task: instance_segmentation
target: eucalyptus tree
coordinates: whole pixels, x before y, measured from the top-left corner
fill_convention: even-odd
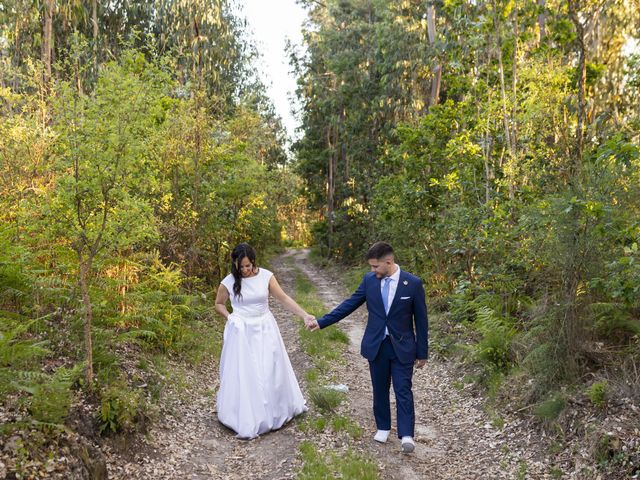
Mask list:
[[[204,87],[211,98],[217,98],[220,103],[217,107],[221,112],[230,107],[239,97],[241,92],[247,88],[247,81],[252,77],[250,63],[256,53],[244,37],[246,26],[236,13],[234,0],[163,0],[154,4],[154,19],[152,30],[159,52],[174,52],[178,59],[178,78],[183,82]]]
[[[250,61],[256,53],[244,38],[244,24],[236,12],[234,0],[165,0],[158,2],[133,1],[129,2],[83,2],[79,0],[47,0],[43,3],[29,0],[8,0],[0,11],[0,25],[13,66],[25,70],[29,59],[38,59],[42,62],[45,79],[58,75],[64,81],[74,74],[64,64],[71,56],[82,57],[84,62],[92,68],[83,68],[82,77],[75,85],[93,84],[97,77],[99,65],[118,57],[123,50],[132,47],[145,49],[151,56],[169,54],[177,57],[181,83],[205,86],[210,95],[219,99],[221,111],[230,108],[248,86],[247,80],[251,77]],[[13,77],[13,88],[27,88],[18,75]],[[62,66],[55,72],[56,61]]]
[[[418,2],[402,2],[398,4],[382,1],[361,0],[351,2],[335,1],[320,3],[308,2],[310,25],[304,36],[309,55],[296,60],[300,77],[298,93],[303,103],[302,116],[305,135],[298,144],[299,171],[307,180],[316,205],[325,204],[326,234],[324,239],[331,254],[352,256],[352,250],[373,235],[367,216],[372,193],[377,177],[382,175],[387,167],[379,161],[379,153],[391,139],[391,133],[398,122],[415,118],[429,106],[434,46],[428,47],[426,25],[420,20],[427,8],[414,8]]]

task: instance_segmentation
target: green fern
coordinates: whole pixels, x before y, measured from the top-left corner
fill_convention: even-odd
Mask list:
[[[481,306],[476,313],[476,319],[473,325],[482,334],[482,338],[475,347],[475,351],[479,360],[493,370],[500,371],[504,371],[508,370],[511,364],[511,342],[516,332],[515,328],[511,325],[509,321],[499,315],[493,310],[486,306]]]
[[[49,351],[46,347],[48,341],[38,341],[31,339],[25,339],[21,338],[37,320],[26,321],[25,319],[22,323],[16,323],[5,316],[0,317],[0,367],[24,368],[36,363],[38,359],[49,353]]]
[[[616,339],[622,342],[627,340],[634,335],[640,335],[640,321],[634,317],[629,308],[625,305],[621,303],[609,302],[598,302],[590,305],[591,312],[594,322],[594,329],[597,334],[604,338],[611,339]]]

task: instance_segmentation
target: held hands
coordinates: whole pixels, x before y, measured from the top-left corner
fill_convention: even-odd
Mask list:
[[[307,314],[302,318],[304,318],[305,326],[309,331],[313,331],[319,329],[319,326],[316,320],[314,315],[308,314]]]

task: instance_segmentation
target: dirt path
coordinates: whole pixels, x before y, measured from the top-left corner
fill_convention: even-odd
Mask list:
[[[407,480],[412,479],[446,480],[459,479],[539,479],[554,478],[548,472],[553,460],[541,454],[537,434],[526,429],[521,420],[506,418],[502,429],[495,428],[482,408],[482,401],[454,388],[455,378],[450,367],[437,361],[429,361],[424,369],[415,371],[413,388],[416,407],[416,449],[413,455],[400,454],[400,444],[393,424],[389,442],[383,445],[374,442],[375,424],[372,412],[372,395],[367,361],[358,353],[366,318],[366,308],[362,307],[338,324],[349,335],[351,343],[346,354],[347,362],[338,376],[340,382],[349,386],[350,414],[365,431],[361,447],[375,458],[383,469],[385,479]],[[324,304],[329,309],[334,307],[350,294],[340,282],[330,277],[326,271],[316,267],[308,261],[308,251],[297,251],[295,264],[313,281]],[[395,407],[392,393],[392,413]]]
[[[360,440],[354,440],[353,448],[366,453],[377,462],[382,471],[381,478],[402,480],[421,479],[539,479],[552,478],[547,472],[550,459],[537,460],[535,455],[539,450],[532,433],[525,430],[516,420],[507,419],[503,429],[494,428],[480,406],[482,402],[451,386],[455,380],[446,364],[432,361],[414,375],[414,394],[416,401],[416,451],[411,455],[403,455],[393,429],[388,444],[382,445],[372,441],[375,426],[371,410],[372,396],[367,362],[358,353],[367,310],[363,307],[338,324],[349,335],[351,342],[345,354],[345,364],[335,366],[337,379],[349,387],[348,400],[349,414],[366,432]],[[310,438],[295,427],[295,420],[280,430],[251,441],[237,440],[231,432],[216,421],[214,393],[217,389],[217,363],[210,363],[184,373],[183,383],[187,390],[176,388],[172,403],[148,434],[145,443],[130,453],[128,462],[118,455],[107,455],[118,460],[109,464],[110,479],[293,479],[299,469],[298,446],[301,441]],[[304,272],[313,282],[322,301],[329,310],[348,295],[341,284],[308,261],[308,250],[288,251],[271,262],[280,283],[287,292],[292,293],[296,268]],[[299,321],[272,300],[271,305],[297,376],[305,394],[304,372],[312,365],[300,347],[298,332]],[[331,442],[318,442],[319,448],[331,448]],[[285,261],[293,255],[294,261]]]

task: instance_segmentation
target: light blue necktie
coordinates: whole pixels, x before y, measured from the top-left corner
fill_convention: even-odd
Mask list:
[[[382,288],[382,296],[383,304],[385,309],[385,313],[388,313],[389,309],[389,298],[390,283],[391,279],[390,277],[386,277],[385,279],[384,277],[384,284]]]

